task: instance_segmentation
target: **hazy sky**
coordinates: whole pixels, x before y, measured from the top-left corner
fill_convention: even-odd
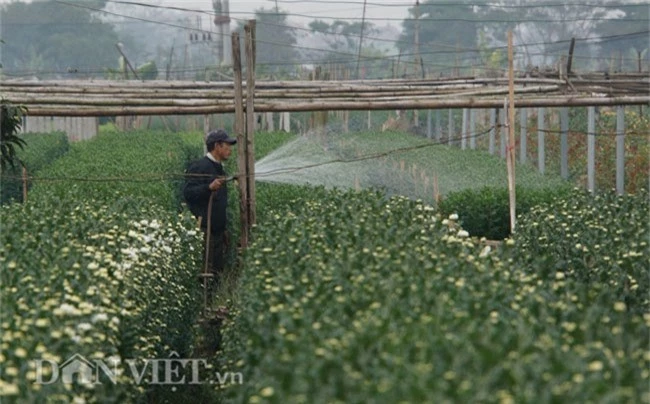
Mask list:
[[[280,10],[291,14],[290,20],[304,22],[319,18],[329,17],[344,18],[356,18],[361,19],[363,15],[363,0],[336,0],[288,1],[278,0],[277,4]],[[408,13],[408,8],[415,4],[415,0],[370,0],[366,8],[366,18],[405,18]],[[242,18],[252,18],[254,11],[261,8],[273,9],[277,6],[275,0],[230,0],[231,17]],[[211,10],[212,0],[163,0],[165,5],[173,5],[195,9]],[[372,20],[375,25],[384,25],[387,21]],[[390,21],[394,25],[400,25],[400,21]],[[142,0],[140,1],[155,3],[155,0]],[[298,17],[299,13],[310,17]],[[332,21],[330,18],[325,21]]]
[[[299,22],[302,26],[315,19],[322,19],[329,23],[334,20],[324,17],[333,17],[339,19],[347,18],[360,20],[363,15],[363,0],[278,0],[277,4],[280,10],[289,14],[289,22],[295,24]],[[382,26],[388,23],[401,29],[401,19],[408,17],[408,8],[414,6],[416,0],[369,0],[366,9],[366,18],[376,26]],[[231,17],[245,19],[253,18],[255,10],[262,8],[272,9],[276,7],[276,0],[230,0]],[[212,11],[212,0],[131,0],[135,2],[156,5],[174,6],[197,10]],[[6,4],[14,1],[31,2],[31,0],[0,0],[0,4]],[[356,20],[346,20],[352,23]]]

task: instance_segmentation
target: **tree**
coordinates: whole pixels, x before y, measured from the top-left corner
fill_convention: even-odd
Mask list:
[[[10,167],[14,168],[16,160],[16,154],[17,148],[23,148],[26,143],[17,134],[22,124],[22,117],[28,110],[23,106],[17,106],[10,104],[5,100],[1,98],[0,103],[0,172],[4,172]]]
[[[650,9],[646,3],[632,4],[616,1],[619,19],[611,21],[603,21],[598,28],[598,33],[604,38],[597,43],[601,48],[602,61],[613,58],[616,62],[613,70],[636,71],[645,64],[647,70],[650,43],[648,29],[650,18]],[[607,63],[601,63],[600,68],[604,68]]]
[[[305,58],[323,65],[331,63],[350,70],[352,79],[355,74],[362,31],[362,26],[360,22],[349,23],[341,20],[335,20],[330,24],[321,20],[314,20],[309,25],[311,34],[306,46],[324,50],[316,50],[303,52]],[[365,78],[385,76],[390,70],[390,61],[385,58],[385,52],[376,48],[376,44],[382,42],[373,37],[379,33],[375,25],[366,21],[363,27],[363,38],[360,63],[361,77]]]
[[[329,24],[321,20],[314,20],[308,25],[313,34],[321,36],[323,41],[333,50],[354,54],[358,53],[358,48],[361,37],[361,32],[362,26],[361,22],[356,22],[350,23],[340,20],[336,20]],[[366,37],[365,44],[369,43],[367,37],[374,35],[376,31],[375,25],[369,22],[365,22],[363,29],[363,35]]]
[[[471,59],[477,55],[472,51],[476,48],[479,29],[481,22],[475,0],[459,0],[453,3],[436,4],[435,0],[424,1],[419,7],[413,7],[409,9],[409,16],[403,23],[403,30],[400,39],[399,49],[402,55],[401,60],[411,63],[415,63],[416,56],[415,33],[417,25],[419,25],[419,49],[423,62],[430,71],[448,75],[454,74],[454,67],[465,64],[471,64]]]
[[[256,27],[256,73],[261,74],[270,73],[275,75],[285,73],[291,69],[291,63],[296,63],[299,55],[295,47],[296,43],[296,34],[295,29],[287,25],[287,18],[288,14],[282,11],[278,12],[274,9],[268,9],[262,8],[255,11]],[[237,29],[240,33],[242,48],[245,44],[244,22],[240,22]]]
[[[77,72],[92,76],[101,76],[105,68],[109,67],[115,62],[115,55],[111,50],[117,41],[117,37],[111,26],[102,22],[86,7],[103,5],[103,1],[77,2],[85,8],[48,1],[36,1],[31,3],[13,2],[3,6],[0,14],[2,30],[1,35],[4,41],[3,50],[4,70],[6,74],[39,76],[47,74],[50,78],[52,74],[63,76],[71,72]]]
[[[517,0],[501,1],[500,6],[486,8],[483,31],[492,46],[505,46],[508,29],[512,29],[519,59],[514,62],[520,66],[527,65],[542,67],[555,67],[561,55],[567,55],[571,38],[577,39],[574,51],[573,70],[592,70],[605,68],[612,53],[619,55],[619,51],[647,47],[647,34],[629,38],[623,36],[614,40],[597,41],[598,36],[611,36],[637,31],[647,31],[648,23],[648,12],[647,4],[632,4],[619,1],[601,2],[600,6],[592,3],[572,2],[556,2],[551,5],[542,0],[522,2]],[[584,41],[580,38],[591,38]]]

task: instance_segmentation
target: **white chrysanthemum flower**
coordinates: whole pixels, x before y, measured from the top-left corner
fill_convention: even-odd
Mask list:
[[[484,258],[488,256],[491,251],[491,246],[487,245],[486,245],[482,250],[480,254],[479,253],[479,258]]]
[[[92,329],[93,328],[91,324],[87,323],[81,323],[77,325],[77,329],[81,331],[88,331]]]
[[[97,313],[92,317],[91,321],[94,323],[100,322],[104,322],[108,320],[108,315],[104,313]]]

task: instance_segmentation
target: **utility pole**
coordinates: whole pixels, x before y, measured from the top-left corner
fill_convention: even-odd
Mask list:
[[[420,24],[419,20],[420,16],[419,4],[419,0],[416,0],[415,9],[415,30],[414,34],[415,44],[415,64],[414,69],[415,77],[418,78],[419,74],[420,65],[421,65],[419,42]],[[418,110],[414,110],[413,117],[413,122],[415,127],[419,127],[419,117]],[[423,76],[424,71],[421,72]]]
[[[228,48],[231,46],[230,31],[230,24],[231,20],[229,14],[229,0],[213,0],[213,7],[215,11],[214,23],[217,27],[218,31],[218,45],[217,49],[218,53],[218,62],[221,64],[230,64],[231,56],[231,52],[228,52]]]
[[[356,70],[356,78],[359,79],[360,77],[360,60],[361,56],[363,39],[365,22],[367,0],[364,0],[362,19],[360,33],[360,34],[357,63]]]
[[[420,15],[419,4],[419,0],[416,0],[415,9],[415,30],[414,34],[415,44],[415,65],[414,67],[415,77],[419,77],[418,71],[420,64],[420,43],[419,39],[420,29],[420,20],[419,22]]]

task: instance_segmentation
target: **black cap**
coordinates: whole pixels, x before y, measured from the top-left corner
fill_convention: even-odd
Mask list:
[[[220,129],[215,131],[211,131],[206,137],[206,145],[209,145],[221,142],[232,144],[234,144],[238,141],[234,138],[229,137],[227,133],[224,130]]]

